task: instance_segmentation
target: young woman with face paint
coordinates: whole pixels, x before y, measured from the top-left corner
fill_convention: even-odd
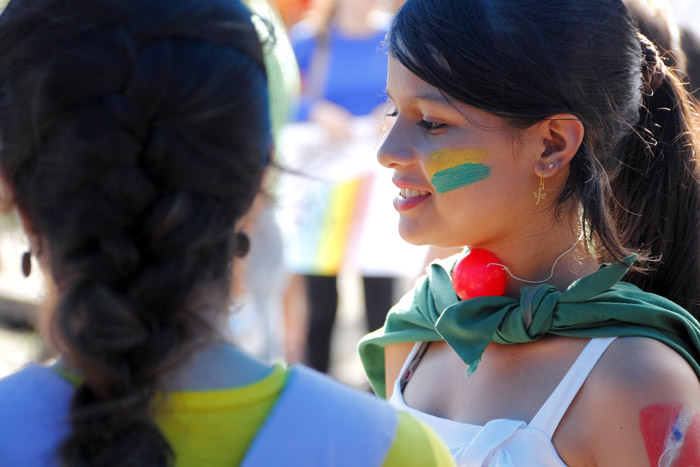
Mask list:
[[[378,153],[379,163],[393,170],[400,232],[408,242],[446,247],[466,246],[464,253],[430,265],[414,289],[392,309],[383,328],[361,340],[360,355],[375,392],[426,421],[443,436],[459,465],[578,466],[700,465],[700,243],[700,186],[690,109],[681,82],[637,28],[621,0],[572,0],[568,2],[497,0],[408,0],[391,25],[387,88],[393,125]]]

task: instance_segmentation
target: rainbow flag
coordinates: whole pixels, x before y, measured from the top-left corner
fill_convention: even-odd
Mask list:
[[[361,208],[361,195],[362,178],[357,178],[339,182],[324,182],[312,181],[311,184],[318,185],[313,188],[312,193],[298,212],[295,224],[298,230],[295,242],[287,246],[286,253],[290,267],[296,272],[319,275],[337,275],[344,261],[351,235],[354,230],[353,225]]]

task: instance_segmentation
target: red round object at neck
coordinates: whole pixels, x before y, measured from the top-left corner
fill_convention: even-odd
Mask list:
[[[506,281],[505,276],[505,272],[501,266],[489,263],[500,263],[500,260],[492,253],[486,250],[480,249],[472,249],[464,257],[457,262],[452,271],[452,284],[455,291],[460,299],[465,300],[471,298],[483,296],[502,296],[505,290]]]

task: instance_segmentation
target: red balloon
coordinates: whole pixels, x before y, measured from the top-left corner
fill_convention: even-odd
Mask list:
[[[452,281],[453,287],[459,298],[463,300],[476,297],[485,296],[500,296],[504,294],[506,284],[505,273],[502,267],[496,265],[486,266],[490,263],[500,263],[500,260],[492,253],[486,250],[480,249],[472,249],[454,266],[452,273]]]

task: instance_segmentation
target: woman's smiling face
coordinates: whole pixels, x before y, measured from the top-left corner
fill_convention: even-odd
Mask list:
[[[379,151],[378,158],[382,165],[394,170],[394,181],[400,192],[393,202],[400,214],[399,231],[403,238],[410,243],[440,246],[464,246],[489,248],[509,238],[534,210],[533,190],[538,181],[532,166],[544,147],[537,136],[538,124],[524,130],[516,130],[501,117],[453,100],[413,74],[395,59],[389,58],[387,91],[395,109],[388,116],[395,121]]]

